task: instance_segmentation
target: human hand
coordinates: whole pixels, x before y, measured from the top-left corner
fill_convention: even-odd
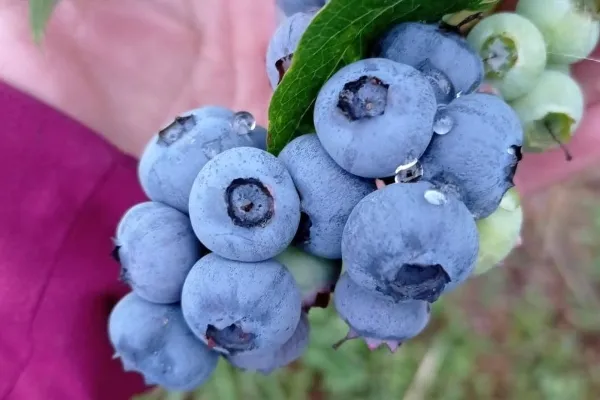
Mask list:
[[[264,67],[265,52],[276,22],[274,0],[263,0],[260,7],[256,7],[256,0],[107,0],[100,2],[85,0],[62,0],[52,17],[43,47],[38,48],[32,42],[27,19],[27,2],[0,1],[0,78],[47,102],[84,123],[128,153],[139,155],[150,136],[162,125],[181,111],[207,104],[223,105],[238,110],[249,110],[259,122],[266,125],[267,109],[271,93]],[[569,147],[575,159],[567,163],[559,150],[542,154],[526,154],[517,173],[517,185],[522,193],[528,193],[568,176],[595,162],[600,155],[600,62],[589,60],[575,66],[574,71],[586,94],[588,108],[584,119]],[[510,0],[502,7],[510,7],[516,1]]]
[[[261,1],[262,7],[256,7],[256,0],[61,0],[53,13],[41,48],[34,44],[30,33],[27,1],[0,0],[0,78],[49,103],[88,126],[128,153],[138,156],[155,131],[182,111],[208,104],[221,105],[253,113],[259,122],[266,124],[266,111],[271,93],[264,66],[264,55],[276,22],[274,1]]]

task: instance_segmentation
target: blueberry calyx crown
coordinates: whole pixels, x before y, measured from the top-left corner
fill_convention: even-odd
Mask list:
[[[233,354],[237,352],[252,350],[255,346],[254,341],[257,336],[252,333],[246,332],[236,324],[231,324],[223,329],[219,329],[214,326],[209,324],[206,330],[205,335],[207,342],[209,348],[214,348],[218,346]]]
[[[174,143],[178,140],[188,131],[196,125],[197,121],[194,115],[189,115],[185,116],[178,116],[167,126],[158,132],[158,143],[164,145],[169,146]]]
[[[515,66],[518,61],[518,53],[516,44],[514,40],[506,35],[502,34],[490,36],[484,43],[481,50],[486,76],[489,78],[501,79]]]
[[[384,114],[386,106],[387,92],[389,85],[378,78],[371,76],[363,76],[356,80],[346,83],[339,95],[337,106],[344,115],[352,121],[356,121],[365,118],[375,117]]]
[[[285,74],[289,68],[291,64],[293,56],[293,54],[288,54],[290,55],[285,56],[278,60],[275,64],[275,66],[279,74],[279,77],[278,84],[280,84]]]
[[[236,178],[230,183],[225,192],[225,200],[227,207],[227,212],[233,223],[237,226],[246,228],[263,227],[270,221],[274,214],[274,199],[267,187],[258,179],[254,178]]]
[[[376,290],[395,299],[396,301],[419,300],[425,301],[432,303],[438,299],[445,287],[451,280],[449,276],[441,265],[437,264],[430,265],[414,264],[403,264],[399,269],[392,281],[384,280],[386,287],[378,287]]]

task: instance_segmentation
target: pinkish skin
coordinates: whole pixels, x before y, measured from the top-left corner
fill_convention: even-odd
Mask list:
[[[515,246],[515,248],[517,248],[523,245],[523,240],[521,234],[517,239]]]
[[[369,350],[373,351],[379,348],[380,346],[385,345],[387,346],[391,353],[395,353],[402,344],[402,341],[388,340],[384,340],[372,338],[364,337],[363,339],[367,345]],[[333,350],[338,350],[340,346],[350,340],[361,338],[361,336],[357,333],[351,329],[350,329],[347,335],[342,339],[336,343],[331,346],[335,349]]]
[[[484,83],[483,84],[482,83],[476,92],[483,93],[491,94],[501,97],[501,95],[499,91],[496,88],[489,84],[485,83]]]

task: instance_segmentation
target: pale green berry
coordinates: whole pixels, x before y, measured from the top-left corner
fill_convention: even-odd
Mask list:
[[[473,275],[479,275],[485,273],[504,260],[511,252],[515,248],[519,241],[523,219],[523,214],[520,202],[519,196],[515,189],[511,188],[505,194],[498,208],[494,213],[487,217],[476,221],[479,234],[479,251],[477,263]]]
[[[559,146],[568,143],[575,132],[583,116],[585,105],[583,93],[578,83],[570,76],[559,71],[546,70],[539,78],[535,87],[526,95],[514,101],[509,103],[517,113],[522,123],[525,136],[523,150],[531,152],[542,152]]]
[[[600,25],[589,6],[593,6],[597,13],[598,4],[594,4],[589,0],[519,0],[516,7],[517,13],[527,18],[537,26],[544,36],[547,45],[549,63],[571,64],[588,57],[597,45],[600,35]]]
[[[503,12],[492,15],[484,19],[473,28],[466,39],[480,55],[483,59],[486,75],[486,81],[499,91],[504,99],[508,101],[516,99],[531,90],[546,66],[546,45],[542,34],[536,26],[526,18],[514,13]]]

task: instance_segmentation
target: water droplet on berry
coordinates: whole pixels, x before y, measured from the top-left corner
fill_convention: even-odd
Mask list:
[[[416,181],[422,177],[423,173],[423,167],[417,159],[407,164],[402,165],[396,168],[395,172],[394,181],[396,183],[408,183]]]
[[[240,135],[245,135],[247,134],[256,128],[256,120],[253,115],[249,112],[245,111],[239,111],[234,114],[232,122],[232,127],[235,132]]]
[[[460,91],[456,93],[455,98],[457,99],[463,95],[463,93],[464,92]]]
[[[451,131],[454,126],[454,121],[450,115],[444,111],[440,110],[437,114],[434,122],[433,129],[434,133],[440,135],[444,135]]]
[[[441,192],[437,190],[427,190],[424,195],[426,201],[433,205],[442,205],[446,203],[447,199],[445,195]]]

